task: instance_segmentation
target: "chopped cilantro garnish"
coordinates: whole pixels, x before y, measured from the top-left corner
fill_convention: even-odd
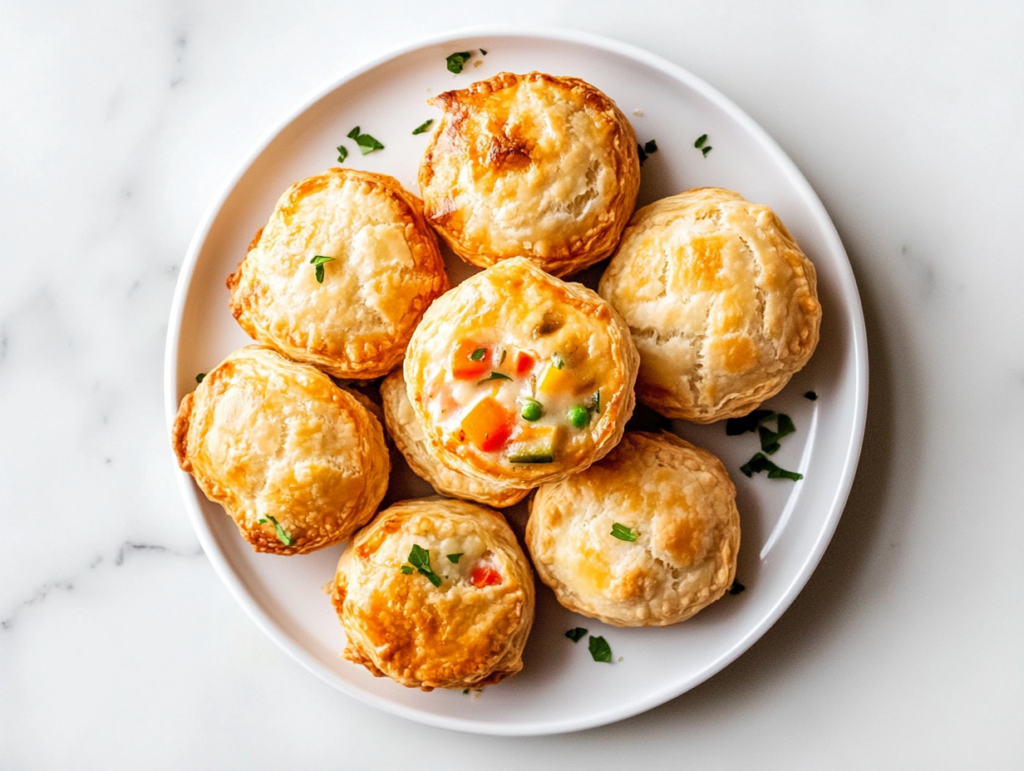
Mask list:
[[[552,363],[555,368],[560,370],[564,367],[565,363],[563,357],[558,353],[556,353],[551,356]]]
[[[710,146],[706,146],[702,148],[702,153],[705,158],[713,148]]]
[[[407,564],[403,564],[401,567],[401,573],[408,575],[413,573],[414,569],[411,565]]]
[[[641,167],[646,160],[647,160],[648,156],[643,147],[638,142],[637,149],[639,160]]]
[[[478,385],[486,382],[496,380],[500,380],[511,381],[512,378],[500,372],[492,371],[489,376],[479,381]]]
[[[427,578],[435,587],[439,587],[441,583],[441,578],[431,570],[430,564],[429,551],[421,547],[417,544],[414,544],[411,549],[408,561],[412,567]],[[411,570],[404,570],[408,566],[403,566],[403,573],[410,574]]]
[[[446,57],[447,69],[454,74],[458,74],[462,72],[466,62],[471,56],[471,51],[465,51],[463,52],[456,52]]]
[[[587,634],[588,630],[580,627],[576,627],[566,632],[564,635],[575,643]]]
[[[473,361],[481,361],[486,354],[486,348],[478,348],[471,353],[469,358]]]
[[[480,48],[482,49],[479,49],[482,55],[486,56],[488,52],[484,49]]]
[[[273,523],[275,527],[276,536],[281,543],[286,546],[290,546],[293,544],[293,540],[290,536],[273,516],[268,515],[266,518],[261,518],[257,521],[261,524]]]
[[[347,134],[349,138],[354,140],[359,147],[362,154],[365,155],[375,151],[384,149],[384,145],[369,134],[360,133],[360,127],[357,126]]]
[[[643,149],[647,155],[652,154],[658,151],[656,140],[652,139],[644,144]]]
[[[757,409],[747,415],[739,418],[731,418],[727,420],[726,427],[726,435],[733,436],[755,431],[762,422],[775,414],[772,410]]]
[[[591,408],[595,413],[600,414],[600,392],[598,389],[594,394]]]
[[[737,580],[734,580],[728,591],[730,595],[737,595],[745,591],[745,586]]]
[[[348,153],[347,147],[341,145],[336,148],[338,155],[337,162],[342,164],[346,160]]]
[[[198,373],[195,379],[197,384],[201,384],[205,378],[206,377],[206,373]]]
[[[780,447],[779,439],[789,435],[796,431],[795,426],[789,416],[780,413],[775,416],[777,424],[774,432],[763,425],[758,426],[758,432],[762,451],[770,455],[775,453]]]
[[[784,478],[789,479],[793,481],[797,481],[803,478],[803,475],[796,472],[789,471],[781,468],[774,463],[763,453],[759,452],[752,457],[748,463],[740,467],[741,472],[750,478],[755,473],[759,473],[765,470],[769,479]]]
[[[324,264],[331,261],[334,261],[335,258],[329,256],[317,255],[311,259],[310,264],[315,265],[315,276],[318,283],[323,283],[325,273]]]
[[[463,555],[463,553],[454,553],[446,555],[449,562],[454,564],[458,563],[460,559]]]
[[[614,537],[620,540],[630,542],[635,542],[639,534],[638,531],[616,522],[612,526],[610,534]]]
[[[809,391],[804,394],[804,397],[814,402],[818,397],[815,391]]]
[[[591,635],[588,641],[589,650],[594,661],[597,662],[611,663],[612,655],[610,646],[602,636],[595,636]]]
[[[413,130],[411,134],[416,135],[426,132],[433,123],[433,119],[428,119]]]
[[[709,136],[705,133],[698,137],[694,144],[694,147],[699,149],[703,147]]]

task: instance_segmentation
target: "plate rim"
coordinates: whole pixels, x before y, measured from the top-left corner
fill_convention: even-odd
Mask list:
[[[520,37],[575,44],[613,53],[643,64],[693,88],[740,125],[774,159],[789,184],[800,194],[831,252],[842,256],[835,271],[838,289],[845,301],[852,349],[852,379],[855,385],[852,412],[853,428],[842,463],[842,474],[816,539],[788,586],[755,624],[709,664],[684,680],[620,707],[578,718],[497,723],[436,714],[395,702],[366,691],[348,687],[325,668],[253,600],[208,528],[197,500],[191,476],[179,468],[171,450],[178,486],[196,537],[221,581],[257,627],[297,662],[326,683],[361,702],[422,724],[481,735],[524,736],[566,733],[613,723],[642,713],[679,696],[721,671],[745,652],[780,618],[807,584],[833,536],[852,488],[865,433],[869,384],[866,328],[861,300],[851,263],[830,215],[804,175],[766,130],[717,89],[681,66],[637,46],[593,33],[541,25],[474,25],[414,39],[334,76],[299,102],[265,132],[235,168],[206,209],[186,251],[171,304],[164,356],[164,397],[167,431],[173,442],[173,426],[178,408],[178,361],[184,310],[200,252],[218,215],[243,176],[278,135],[313,106],[346,83],[383,64],[426,47],[476,36],[515,38]]]

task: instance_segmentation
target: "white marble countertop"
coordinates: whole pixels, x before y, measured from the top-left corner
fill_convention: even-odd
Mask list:
[[[509,4],[418,4],[409,0],[160,4],[115,0],[0,4],[0,208],[4,237],[0,269],[0,769],[21,769],[404,767],[466,769],[654,767],[815,769],[1024,768],[1024,656],[1024,509],[1018,487],[1024,458],[1024,266],[1019,225],[1024,189],[1024,10],[1017,4],[697,2],[530,0]],[[863,297],[871,357],[871,400],[862,460],[846,512],[817,572],[789,611],[750,651],[713,679],[652,712],[612,725],[570,735],[517,739],[475,736],[422,726],[365,706],[314,678],[264,637],[232,599],[199,548],[176,487],[162,404],[163,349],[172,292],[189,240],[205,209],[261,137],[309,94],[345,70],[392,48],[454,28],[505,21],[585,30],[644,47],[707,80],[757,120],[795,161],[820,195],[845,243]]]

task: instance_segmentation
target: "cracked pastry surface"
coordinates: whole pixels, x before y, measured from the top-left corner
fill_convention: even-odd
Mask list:
[[[400,367],[385,378],[380,388],[386,425],[397,447],[406,460],[413,472],[430,483],[438,493],[499,508],[511,506],[523,499],[529,493],[528,489],[518,488],[496,482],[479,480],[448,468],[430,453],[426,439],[413,411],[407,392],[403,372]]]
[[[611,454],[581,473],[539,488],[531,502],[526,541],[539,577],[552,588],[562,606],[616,626],[662,626],[682,622],[722,596],[734,580],[740,537],[740,525],[734,486],[718,458],[669,433],[629,432]],[[624,541],[610,535],[615,522],[636,532],[636,541]]]
[[[493,510],[467,502],[437,497],[403,501],[381,512],[345,549],[329,592],[348,640],[343,657],[366,668],[376,676],[387,676],[404,686],[424,689],[480,687],[498,682],[522,670],[522,653],[533,621],[535,601],[533,575],[528,561],[503,517]],[[412,564],[414,546],[422,549],[437,585]]]
[[[600,283],[599,291],[627,321],[641,357],[636,398],[667,416],[703,423],[744,415],[775,394],[807,363],[818,343],[821,307],[816,294],[816,270],[771,208],[749,202],[735,192],[718,188],[700,188],[662,199],[636,212]]]
[[[423,217],[421,202],[390,176],[349,169],[335,168],[293,184],[279,200],[266,226],[256,235],[237,271],[228,278],[231,314],[252,338],[275,348],[295,360],[310,363],[336,377],[346,379],[372,379],[386,374],[401,361],[407,342],[426,307],[449,286],[437,240]],[[317,256],[333,258],[319,267],[310,263]],[[316,279],[322,269],[322,283]]]
[[[346,540],[374,514],[387,489],[390,461],[381,425],[358,398],[312,366],[293,362],[266,346],[248,346],[232,353],[183,398],[173,428],[174,448],[181,468],[192,475],[209,500],[221,504],[256,551],[287,555],[307,553]]]
[[[635,135],[628,120],[608,96],[581,79],[532,72],[524,75],[502,73],[463,89],[440,94],[429,102],[444,110],[422,160],[418,177],[428,220],[464,261],[483,267],[514,256],[526,256],[553,275],[569,275],[608,256],[612,252],[634,208],[639,187],[640,171]]]
[[[481,480],[527,488],[579,471],[607,453],[618,441],[633,410],[638,357],[627,327],[606,302],[584,286],[555,279],[524,258],[509,258],[473,276],[438,299],[425,314],[410,343],[403,369],[410,403],[434,457],[448,467]]]

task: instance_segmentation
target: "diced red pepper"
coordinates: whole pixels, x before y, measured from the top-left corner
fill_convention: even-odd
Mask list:
[[[470,579],[475,588],[480,588],[493,585],[498,585],[502,583],[502,577],[500,573],[492,567],[485,565],[480,565],[471,570]]]
[[[453,377],[457,379],[475,379],[479,378],[489,371],[490,367],[491,350],[489,346],[481,345],[472,341],[462,341],[456,348],[452,356],[451,367]],[[472,358],[475,352],[477,359]],[[481,356],[480,351],[484,351]]]
[[[533,368],[535,361],[531,355],[521,351],[516,354],[514,363],[515,369],[515,373],[520,376],[528,373]]]
[[[480,450],[488,452],[497,450],[503,447],[513,430],[515,415],[494,398],[485,396],[463,418],[461,427],[467,439]]]

